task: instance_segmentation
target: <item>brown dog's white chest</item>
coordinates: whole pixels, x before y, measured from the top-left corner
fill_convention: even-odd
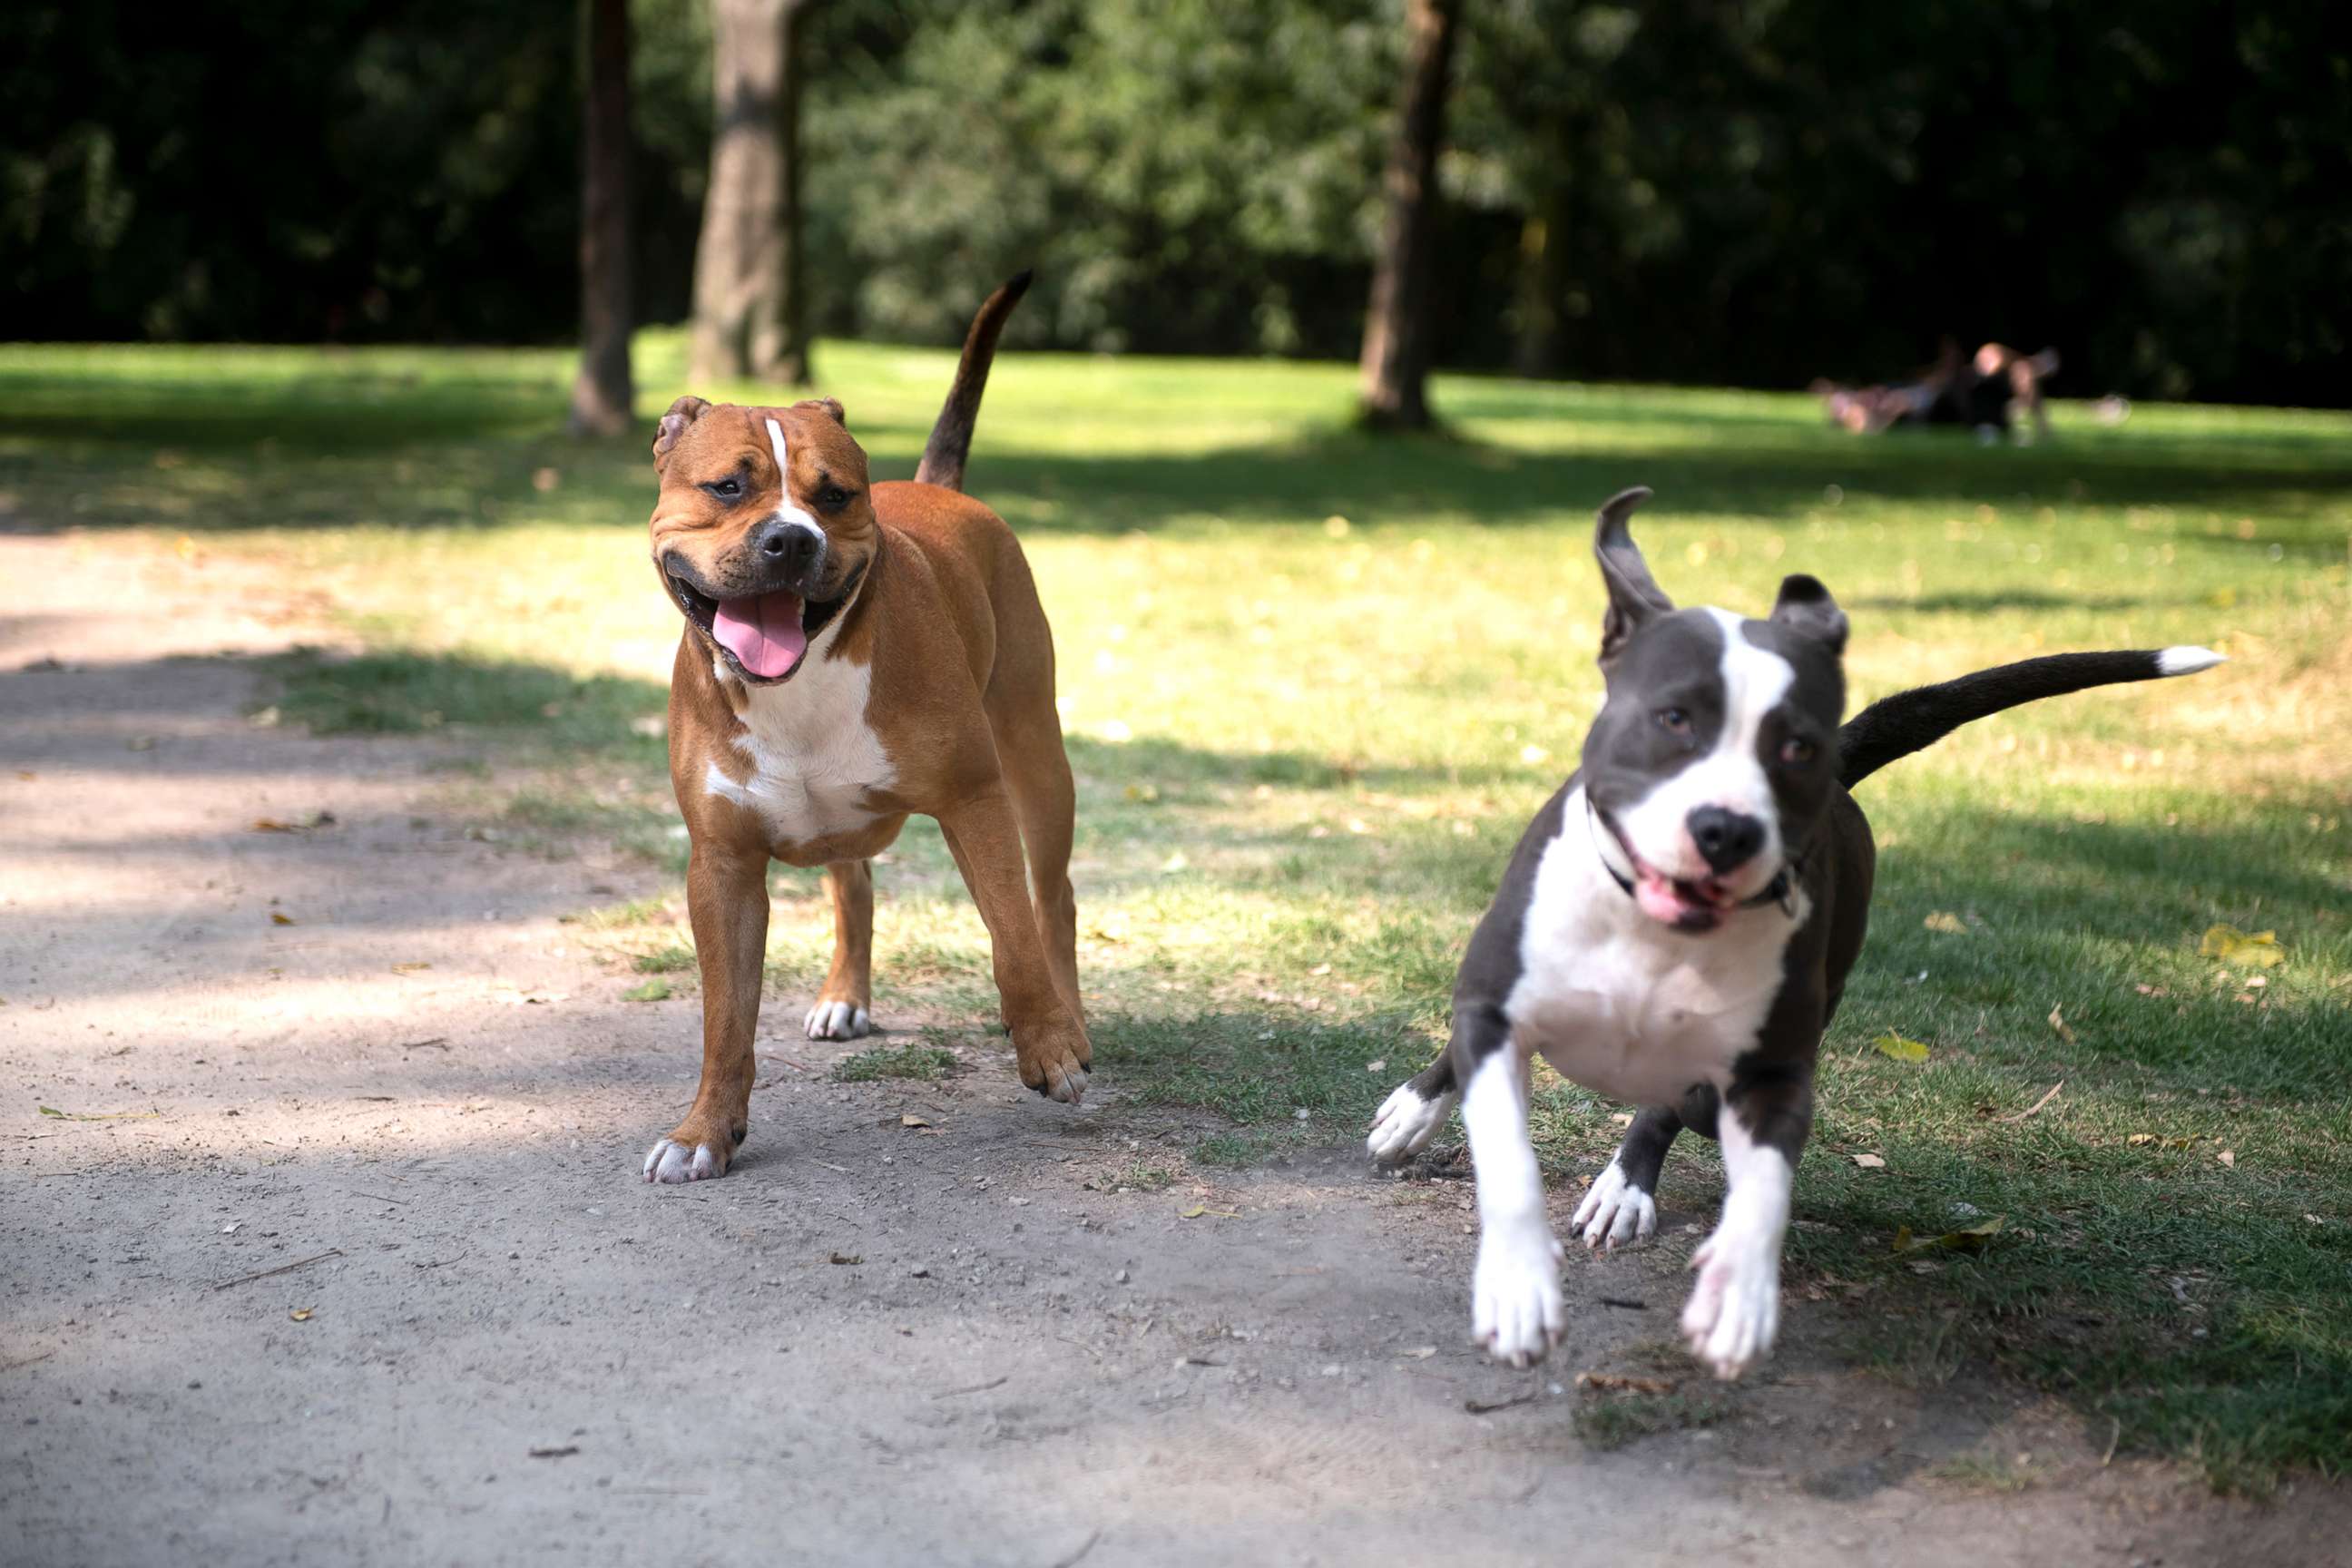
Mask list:
[[[869,803],[897,782],[897,772],[866,715],[872,683],[872,666],[824,657],[826,650],[814,646],[798,677],[782,686],[751,688],[739,716],[742,727],[728,742],[736,757],[711,761],[706,773],[706,792],[759,815],[772,845],[782,847],[857,837],[883,815]]]

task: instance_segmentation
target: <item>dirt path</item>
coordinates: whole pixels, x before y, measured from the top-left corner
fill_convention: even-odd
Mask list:
[[[1603,1450],[1577,1436],[1580,1369],[1668,1377],[1706,1412],[1718,1393],[1654,1347],[1670,1334],[1697,1215],[1671,1213],[1649,1255],[1570,1264],[1572,1344],[1538,1376],[1490,1367],[1464,1344],[1471,1219],[1466,1183],[1375,1178],[1349,1148],[1201,1188],[1097,1190],[1188,1134],[1121,1101],[1115,1054],[1078,1113],[1018,1093],[1002,1044],[972,1032],[964,1071],[942,1084],[832,1085],[826,1048],[776,1032],[744,1157],[722,1183],[649,1188],[636,1163],[692,1091],[693,1002],[633,1005],[562,914],[653,890],[645,871],[595,854],[552,861],[471,839],[439,810],[441,742],[317,740],[247,718],[263,689],[249,658],[321,633],[265,573],[74,537],[0,539],[0,578],[41,608],[0,621],[0,1563],[795,1562],[1051,1564],[1576,1561],[1996,1564],[2339,1563],[2352,1503],[2310,1485],[2265,1509],[2218,1502],[2167,1468],[2098,1462],[2106,1435],[1983,1387],[1908,1391],[1863,1373],[1833,1345],[1829,1305],[1791,1303],[1792,1336],[1763,1381],[1727,1396],[1716,1421]],[[1927,1472],[1965,1452],[2030,1454],[2028,1490],[1981,1495]]]

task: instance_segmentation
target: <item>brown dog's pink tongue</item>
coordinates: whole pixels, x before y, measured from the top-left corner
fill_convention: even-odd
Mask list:
[[[806,640],[802,623],[803,600],[793,594],[779,592],[758,596],[720,600],[713,624],[713,636],[752,674],[768,679],[790,674],[805,651]]]

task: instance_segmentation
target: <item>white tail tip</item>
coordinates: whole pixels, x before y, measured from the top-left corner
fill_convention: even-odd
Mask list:
[[[2160,676],[2170,677],[2192,674],[2213,667],[2226,661],[2225,656],[2203,647],[2188,645],[2165,647],[2157,656],[2158,669]]]

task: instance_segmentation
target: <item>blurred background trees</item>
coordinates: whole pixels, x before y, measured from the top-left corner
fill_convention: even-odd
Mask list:
[[[2352,15],[2315,0],[2056,5],[2039,0],[1937,0],[1860,10],[1822,0],[1664,0],[1646,5],[1475,0],[1461,11],[1430,261],[1430,346],[1436,363],[1574,376],[1799,385],[1816,374],[1880,376],[1930,357],[1939,333],[2063,348],[2063,389],[2343,405],[2352,297]],[[1025,346],[1355,357],[1382,226],[1381,179],[1406,48],[1405,0],[836,0],[800,15],[803,287],[791,292],[810,331],[949,343],[990,283],[1033,263],[1039,281],[1010,334]],[[0,19],[0,333],[41,338],[566,341],[579,327],[583,60],[575,0],[256,0],[227,9],[23,0]],[[635,318],[686,321],[713,166],[710,0],[633,0]]]

